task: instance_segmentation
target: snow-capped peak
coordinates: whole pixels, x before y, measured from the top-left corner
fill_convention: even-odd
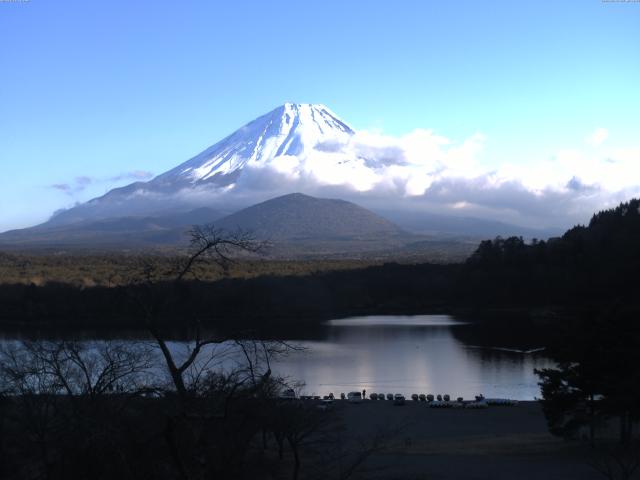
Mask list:
[[[346,142],[350,136],[354,134],[354,130],[327,107],[321,104],[307,104],[285,103],[285,104],[243,126],[235,132],[186,162],[158,177],[151,182],[157,186],[168,186],[177,182],[190,184],[211,183],[219,185],[228,185],[234,183],[243,167],[248,164],[263,165],[278,157],[299,155],[306,150],[315,148],[316,146],[334,142]]]

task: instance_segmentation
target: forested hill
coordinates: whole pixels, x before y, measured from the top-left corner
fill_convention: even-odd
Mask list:
[[[588,226],[576,226],[559,238],[525,243],[521,237],[499,238],[482,242],[474,254],[463,264],[432,265],[428,264],[386,264],[346,270],[323,271],[302,275],[261,275],[255,278],[228,278],[216,281],[189,280],[179,284],[166,280],[151,284],[136,282],[111,288],[106,286],[84,287],[67,284],[44,283],[40,285],[0,285],[0,330],[8,325],[29,330],[38,326],[71,327],[135,328],[140,325],[140,307],[133,299],[149,296],[163,299],[162,318],[170,325],[183,325],[190,318],[199,318],[207,325],[220,326],[225,323],[237,327],[241,324],[267,328],[278,322],[292,325],[351,315],[387,314],[454,313],[458,311],[496,310],[530,312],[538,310],[572,312],[577,314],[625,310],[625,315],[636,318],[640,308],[637,292],[640,287],[640,200],[633,200],[616,208],[595,214]]]
[[[615,208],[596,213],[587,226],[577,226],[567,231],[562,237],[541,241],[535,240],[528,245],[521,237],[499,238],[483,241],[466,263],[464,273],[467,278],[463,281],[467,295],[472,297],[481,296],[498,301],[545,300],[563,303],[583,300],[586,304],[591,301],[627,299],[640,283],[640,199],[634,199]]]

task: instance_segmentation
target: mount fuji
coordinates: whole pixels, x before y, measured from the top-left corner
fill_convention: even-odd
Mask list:
[[[171,189],[189,186],[197,186],[210,183],[219,186],[233,185],[246,165],[263,166],[276,162],[280,157],[297,157],[314,149],[325,149],[333,143],[346,143],[355,131],[323,105],[287,103],[256,119],[193,158],[149,182],[150,188]]]
[[[212,207],[222,211],[230,211],[255,203],[247,198],[264,200],[275,194],[284,194],[290,191],[278,191],[276,175],[313,179],[322,184],[334,184],[362,173],[357,170],[368,169],[363,159],[346,158],[338,152],[338,147],[349,142],[355,131],[324,105],[287,103],[257,118],[187,161],[147,182],[137,182],[110,191],[103,196],[55,214],[48,223],[53,226],[123,216],[145,216],[184,211],[200,207]],[[256,190],[266,192],[262,197],[256,195]]]
[[[383,244],[395,248],[407,242],[421,241],[425,237],[486,237],[500,235],[544,236],[539,232],[494,221],[456,217],[448,217],[407,210],[394,210],[387,198],[403,199],[402,183],[389,179],[389,173],[403,166],[402,152],[368,150],[358,143],[356,131],[324,105],[287,103],[257,118],[190,159],[146,182],[136,182],[110,191],[104,195],[53,215],[49,221],[31,228],[0,234],[1,245],[33,246],[152,245],[185,244],[184,232],[190,225],[214,222],[229,226],[236,221],[240,227],[246,221],[252,227],[272,224],[287,232],[314,231],[314,218],[334,227],[318,230],[326,240],[340,238],[344,249],[345,238],[369,238],[374,231],[376,241],[366,248],[376,249]],[[385,219],[349,202],[311,201],[309,195],[352,200],[383,215]],[[398,226],[389,223],[380,233],[379,228],[386,219],[396,222]],[[345,225],[359,226],[345,237]],[[376,197],[375,193],[385,190],[390,197]],[[283,196],[286,200],[270,203],[265,201]],[[338,223],[330,221],[331,215],[341,219]],[[261,204],[260,209],[246,210],[256,204]],[[266,216],[258,224],[256,215]],[[306,195],[287,195],[297,191]],[[287,219],[296,224],[285,225]],[[232,215],[244,210],[242,215]]]

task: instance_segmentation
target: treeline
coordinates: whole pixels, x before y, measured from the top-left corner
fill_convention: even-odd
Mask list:
[[[551,339],[548,352],[557,362],[557,367],[544,369],[536,373],[540,376],[543,398],[543,406],[551,432],[562,437],[586,437],[593,443],[597,440],[607,439],[607,427],[611,418],[618,418],[620,443],[629,445],[634,439],[634,430],[640,417],[640,371],[635,367],[640,361],[640,323],[636,312],[629,311],[628,306],[621,303],[599,311],[592,311],[558,327]],[[638,463],[640,467],[640,450],[638,450]]]
[[[184,252],[168,251],[163,254],[159,252],[139,253],[52,253],[10,253],[0,252],[0,284],[12,284],[16,283],[42,285],[49,283],[66,283],[82,287],[103,286],[111,287],[125,285],[140,278],[141,270],[150,265],[167,280],[171,280],[176,265],[180,263],[188,253],[186,247]],[[252,259],[242,258],[222,269],[216,263],[202,263],[195,266],[194,273],[201,281],[215,281],[225,278],[251,278],[267,275],[305,275],[316,272],[365,268],[372,265],[379,265],[385,262],[376,259],[358,260],[354,259],[282,260],[261,257]]]
[[[561,237],[543,241],[533,240],[530,244],[516,237],[483,241],[465,264],[462,294],[469,298],[485,298],[488,302],[526,304],[534,300],[540,304],[559,304],[570,305],[606,303],[620,299],[630,302],[635,300],[634,293],[640,283],[637,273],[640,268],[640,200],[634,199],[613,209],[600,212],[594,215],[588,226],[577,226],[569,230]]]
[[[17,284],[0,286],[0,320],[7,329],[13,326],[30,332],[38,327],[75,328],[140,328],[146,305],[157,305],[159,321],[180,328],[181,322],[190,323],[195,317],[204,325],[214,327],[242,324],[246,327],[266,329],[281,323],[301,323],[343,315],[374,313],[416,313],[444,308],[451,299],[453,274],[461,267],[453,265],[409,265],[388,264],[363,269],[325,272],[301,276],[265,276],[249,279],[225,279],[215,282],[192,280],[179,282],[165,281],[154,283],[140,282],[114,288],[102,287],[85,288],[61,283],[50,283],[43,286]]]

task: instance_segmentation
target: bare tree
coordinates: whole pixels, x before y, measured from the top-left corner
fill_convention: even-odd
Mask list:
[[[2,348],[0,363],[0,370],[6,390],[13,400],[11,408],[15,410],[21,421],[21,426],[28,443],[36,447],[31,450],[34,462],[39,465],[45,478],[50,478],[53,459],[51,450],[52,440],[55,434],[57,419],[57,395],[60,391],[60,385],[54,377],[41,374],[43,367],[41,363],[28,355],[26,351],[20,349],[18,343],[12,343]]]
[[[275,397],[283,382],[272,377],[271,362],[274,357],[285,354],[295,347],[281,341],[263,341],[246,331],[227,336],[213,335],[205,336],[199,318],[182,318],[190,327],[193,336],[187,346],[188,350],[182,358],[172,350],[157,316],[169,300],[148,295],[144,309],[146,326],[161,353],[181,405],[179,416],[167,415],[164,436],[174,465],[180,477],[186,480],[195,476],[235,475],[244,461],[244,456],[255,434],[266,429],[263,416],[264,406]],[[196,265],[209,261],[226,270],[238,254],[259,253],[266,244],[255,240],[248,232],[239,231],[229,233],[210,225],[192,228],[190,253],[177,266],[173,286],[177,290],[189,276],[197,277]],[[154,272],[151,268],[144,271],[144,285],[150,289],[154,286]]]
[[[0,377],[8,393],[8,408],[15,435],[26,438],[26,447],[18,468],[33,469],[36,465],[40,475],[46,478],[54,478],[54,473],[64,461],[71,463],[65,468],[83,468],[93,464],[88,459],[95,455],[110,455],[111,465],[126,465],[125,455],[115,455],[123,449],[117,440],[122,432],[117,431],[117,417],[129,400],[146,389],[151,359],[146,349],[114,342],[102,342],[30,341],[8,343],[0,353]],[[23,474],[27,479],[37,475],[32,472]],[[26,461],[35,454],[34,461]],[[82,438],[82,448],[77,442]],[[86,454],[78,455],[82,450]]]
[[[148,376],[152,367],[151,351],[143,345],[126,345],[121,342],[90,342],[64,341],[54,342],[20,342],[19,348],[22,353],[27,356],[30,362],[38,365],[38,369],[35,373],[40,377],[50,378],[60,391],[70,396],[86,396],[90,398],[110,393],[138,392],[148,387]]]
[[[194,268],[197,264],[206,260],[210,260],[226,269],[233,260],[234,256],[242,252],[257,253],[264,249],[265,243],[257,240],[248,232],[241,230],[229,233],[212,225],[194,226],[190,232],[191,237],[189,254],[177,265],[174,278],[174,284],[179,285],[189,274],[194,275]],[[192,327],[194,337],[191,343],[189,354],[179,362],[169,348],[166,337],[161,330],[157,317],[162,305],[166,305],[167,298],[148,298],[144,299],[137,298],[139,304],[143,309],[146,327],[153,337],[163,356],[172,382],[179,396],[184,403],[190,395],[190,389],[186,379],[192,368],[197,367],[197,361],[207,347],[224,342],[227,338],[212,337],[204,338],[200,321],[196,318],[187,320]],[[151,289],[155,283],[153,266],[146,264],[143,270],[143,283]]]
[[[187,274],[194,274],[193,267],[200,261],[209,258],[226,270],[233,261],[233,256],[242,253],[259,253],[265,249],[267,243],[257,240],[250,232],[239,229],[234,232],[228,232],[222,229],[217,228],[212,224],[200,226],[194,226],[190,232],[190,253],[178,267],[178,272],[176,278],[177,282],[182,281]]]
[[[637,477],[640,472],[640,442],[636,440],[625,444],[600,445],[592,450],[592,456],[589,465],[608,480],[630,480]]]

